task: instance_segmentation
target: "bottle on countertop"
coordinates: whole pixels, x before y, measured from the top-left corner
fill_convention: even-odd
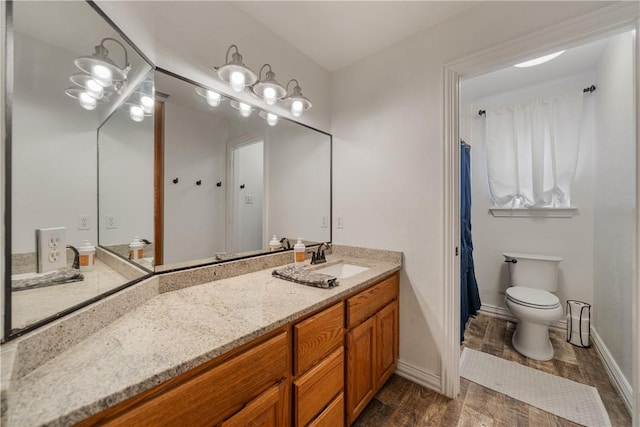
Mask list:
[[[143,259],[144,242],[136,235],[133,240],[129,246],[129,259],[134,260]]]
[[[95,261],[95,246],[92,245],[89,240],[83,240],[82,245],[77,248],[79,256],[79,271],[92,271],[94,267]]]
[[[305,246],[302,242],[301,238],[298,238],[297,242],[294,246],[294,263],[296,266],[300,266],[304,263],[305,259]]]
[[[281,245],[275,234],[274,234],[269,244],[270,251],[275,251],[281,248]]]

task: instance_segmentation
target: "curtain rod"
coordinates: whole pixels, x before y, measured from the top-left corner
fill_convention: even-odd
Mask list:
[[[596,86],[592,84],[591,86],[583,89],[583,93],[592,93],[596,90]],[[486,110],[482,110],[482,109],[478,111],[478,115],[481,116],[485,116],[486,118]]]

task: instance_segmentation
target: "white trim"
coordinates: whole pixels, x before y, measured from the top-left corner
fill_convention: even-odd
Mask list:
[[[439,393],[442,393],[441,386],[441,379],[439,376],[423,370],[400,360],[398,360],[395,374]],[[459,355],[457,359],[459,360]]]
[[[494,217],[524,217],[547,218],[570,218],[578,214],[578,208],[553,208],[549,207],[547,208],[490,208],[489,211]]]
[[[451,391],[459,390],[459,358],[450,357],[459,351],[459,335],[460,317],[454,315],[459,308],[459,280],[453,273],[460,266],[457,258],[452,259],[451,250],[458,244],[459,214],[459,189],[456,185],[459,174],[459,166],[457,162],[457,152],[452,149],[458,144],[459,109],[458,105],[460,77],[468,78],[493,71],[534,56],[539,56],[554,50],[578,45],[625,28],[636,28],[636,39],[640,28],[638,23],[639,13],[636,2],[617,2],[584,15],[551,26],[446,64],[443,69],[444,93],[443,125],[444,129],[444,222],[443,262],[444,266],[444,306],[441,377],[443,394],[452,397]],[[634,385],[640,388],[640,341],[637,337],[640,332],[638,310],[640,303],[640,291],[635,294],[633,335],[634,342],[633,357],[635,361],[634,376]],[[640,393],[636,393],[635,414],[632,425],[640,427]],[[637,245],[640,238],[640,209],[636,213]],[[636,174],[636,190],[640,198],[640,174]],[[640,282],[640,269],[637,269],[634,290]],[[636,69],[636,106],[638,106],[638,73]],[[640,149],[637,149],[636,162],[640,171]],[[636,250],[637,263],[640,264],[640,251]],[[636,64],[640,61],[636,54]]]
[[[630,384],[625,377],[618,365],[594,327],[591,327],[591,334],[592,342],[598,354],[603,362],[606,371],[611,381],[615,386],[621,396],[626,407],[630,414],[632,413],[633,392]]]

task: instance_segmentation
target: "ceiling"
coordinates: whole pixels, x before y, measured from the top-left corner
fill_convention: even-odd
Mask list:
[[[328,71],[333,72],[345,67],[384,48],[446,20],[473,7],[478,6],[479,1],[235,1],[236,6],[313,60]]]

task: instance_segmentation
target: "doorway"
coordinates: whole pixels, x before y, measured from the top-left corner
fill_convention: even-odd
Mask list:
[[[259,250],[263,248],[264,200],[265,181],[264,176],[264,150],[265,146],[263,137],[249,140],[235,140],[230,142],[229,147],[229,195],[230,199],[227,226],[227,252],[238,253]]]
[[[459,241],[459,140],[460,136],[458,128],[460,115],[459,93],[460,81],[485,74],[525,60],[594,40],[604,35],[625,30],[638,30],[637,11],[629,5],[619,5],[597,13],[597,17],[588,15],[557,25],[473,55],[445,66],[444,74],[445,98],[445,169],[444,173],[445,185],[445,271],[445,327],[443,333],[446,344],[443,350],[441,377],[443,394],[455,398],[459,392],[459,357],[460,351],[459,334],[460,320],[459,259],[455,256]],[[640,374],[638,364],[638,306],[637,277],[633,275],[633,298],[632,334],[634,342],[632,358],[634,366],[631,380],[634,389],[638,390]],[[635,54],[634,65],[637,69],[634,75],[636,92],[637,90],[638,49],[637,42],[634,46]],[[638,393],[634,393],[635,414],[639,405]],[[637,234],[638,217],[636,209],[634,216]],[[637,99],[634,99],[634,107],[637,112]],[[636,251],[634,261],[638,264]],[[634,139],[637,145],[637,131]]]

